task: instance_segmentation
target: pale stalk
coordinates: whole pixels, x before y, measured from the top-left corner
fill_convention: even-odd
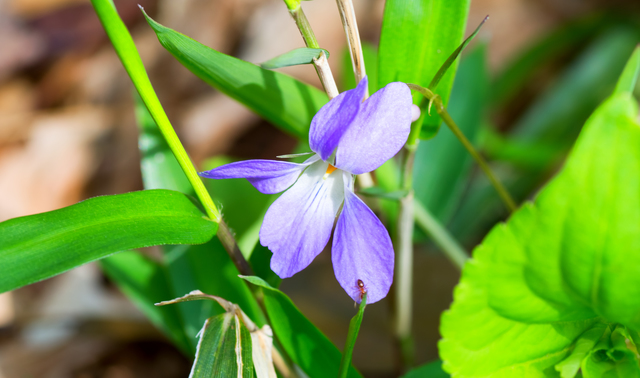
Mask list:
[[[336,0],[348,43],[356,84],[360,82],[366,75],[365,63],[364,61],[363,52],[352,0]],[[365,98],[368,98],[368,88],[365,93]]]
[[[326,56],[323,51],[319,58],[315,58],[313,61],[314,66],[323,86],[325,91],[330,99],[335,98],[339,93]],[[294,20],[302,36],[306,46],[310,48],[320,48],[313,31],[306,16],[299,4],[292,7],[291,8],[287,2],[289,8],[289,12]]]

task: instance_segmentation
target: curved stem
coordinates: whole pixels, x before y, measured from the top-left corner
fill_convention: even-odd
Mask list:
[[[515,202],[506,189],[494,174],[488,164],[462,132],[445,108],[439,95],[435,94],[428,89],[414,84],[407,84],[410,88],[419,92],[429,100],[429,105],[434,105],[438,113],[442,119],[467,150],[487,176],[510,212],[515,211],[517,207]]]

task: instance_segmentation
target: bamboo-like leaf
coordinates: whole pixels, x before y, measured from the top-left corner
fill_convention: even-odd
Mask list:
[[[162,244],[198,244],[208,242],[215,234],[218,224],[211,221],[198,206],[194,205],[195,200],[181,193],[167,190],[150,190],[117,195],[96,197],[59,210],[13,219],[0,223],[0,264],[3,272],[0,276],[0,293],[47,278],[88,262],[102,258],[119,251]]]
[[[366,292],[362,295],[362,299],[357,314],[350,320],[347,338],[340,366],[340,370],[338,376],[340,378],[347,378],[350,366],[351,366],[352,355],[363,318],[367,300],[367,295]]]
[[[341,359],[341,354],[332,342],[324,335],[300,312],[289,298],[282,292],[272,287],[259,277],[251,276],[252,277],[242,276],[245,280],[262,288],[264,293],[264,302],[274,332],[282,346],[292,360],[311,378],[337,377]],[[352,365],[349,371],[349,377],[361,377]]]
[[[624,69],[622,74],[619,79],[614,93],[622,93],[624,92],[633,93],[637,83],[640,72],[640,46],[637,46],[634,51],[631,57],[628,61]]]
[[[256,65],[221,53],[199,43],[188,37],[162,25],[151,19],[145,14],[148,22],[155,32],[161,44],[182,64],[200,78],[217,89],[246,106],[264,118],[285,131],[301,139],[307,139],[309,125],[314,115],[328,100],[327,96],[315,87],[303,83],[285,74],[264,69]]]
[[[260,67],[270,70],[290,66],[306,64],[310,64],[324,52],[328,59],[329,53],[327,50],[319,48],[309,48],[306,47],[302,48],[298,48],[273,58],[261,64]]]

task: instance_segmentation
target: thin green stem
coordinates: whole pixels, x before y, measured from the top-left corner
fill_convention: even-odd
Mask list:
[[[446,110],[439,95],[435,94],[428,89],[414,84],[407,84],[412,89],[418,91],[429,100],[430,104],[434,105],[436,110],[442,119],[467,150],[487,176],[510,212],[515,211],[517,207],[515,202],[506,189],[494,174],[488,164],[462,132]]]
[[[416,223],[420,228],[430,236],[433,241],[444,253],[447,258],[457,267],[461,269],[469,258],[468,254],[449,233],[438,221],[419,201],[414,201],[414,215]]]
[[[351,320],[350,323],[347,338],[340,365],[338,378],[347,378],[350,369],[353,352],[357,338],[363,318],[365,308],[366,308],[367,295],[366,292],[362,295],[362,300],[357,313]]]
[[[124,67],[131,79],[135,87],[185,174],[210,219],[219,224],[218,236],[241,274],[251,275],[252,271],[239,250],[218,210],[205,187],[187,153],[174,130],[153,88],[131,35],[120,18],[111,0],[91,0],[95,10]]]

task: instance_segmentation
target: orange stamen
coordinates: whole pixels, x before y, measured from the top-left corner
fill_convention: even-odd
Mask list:
[[[330,164],[328,164],[328,167],[324,176],[323,175],[323,179],[329,178],[327,177],[336,170],[338,169],[334,166]]]

